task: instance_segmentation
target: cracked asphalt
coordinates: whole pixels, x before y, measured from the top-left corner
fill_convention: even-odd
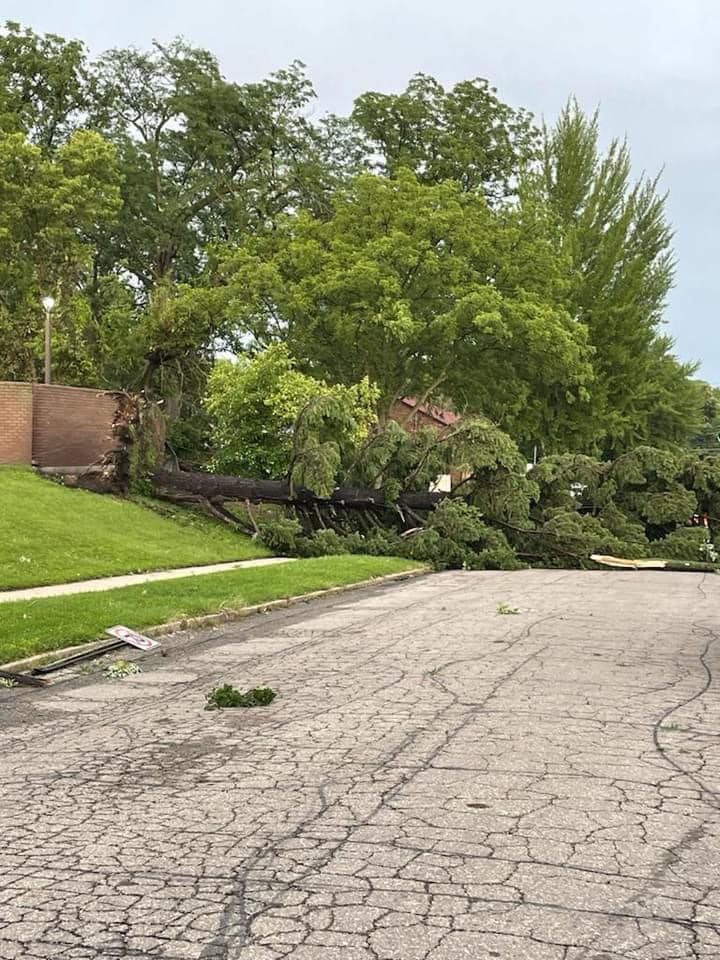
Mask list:
[[[720,577],[640,572],[529,571],[518,573],[449,573],[341,596],[167,641],[168,657],[146,657],[140,676],[112,683],[96,672],[43,690],[0,691],[0,958],[220,960],[598,960],[720,958],[720,698],[714,677],[720,665]],[[217,682],[270,685],[280,694],[268,708],[205,712],[203,695]],[[498,603],[520,608],[518,615],[499,615]]]

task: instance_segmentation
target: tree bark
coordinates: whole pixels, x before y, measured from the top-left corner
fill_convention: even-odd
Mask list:
[[[328,498],[319,497],[313,491],[303,487],[295,488],[293,496],[287,481],[245,479],[231,476],[175,471],[157,471],[153,476],[153,483],[158,491],[174,494],[189,494],[212,502],[233,501],[249,501],[253,503],[302,504],[325,504],[359,509],[380,508],[393,509],[397,506],[414,510],[430,510],[448,495],[439,493],[425,493],[403,494],[396,503],[387,500],[382,489],[364,488],[336,488]]]

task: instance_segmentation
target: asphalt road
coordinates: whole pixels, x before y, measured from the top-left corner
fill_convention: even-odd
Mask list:
[[[720,670],[720,577],[666,573],[530,571],[525,573],[451,573],[358,593],[167,641],[168,656],[146,659],[141,676],[113,683],[93,674],[41,691],[0,691],[0,958],[219,960],[667,960],[720,957],[720,696],[712,675]],[[215,682],[273,685],[280,697],[268,708],[205,712],[203,695]],[[498,614],[498,603],[520,608],[518,614]]]

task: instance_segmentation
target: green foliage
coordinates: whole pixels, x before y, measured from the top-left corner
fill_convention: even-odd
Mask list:
[[[554,384],[562,395],[584,403],[589,372],[584,330],[560,305],[565,268],[549,242],[524,231],[509,212],[494,213],[481,196],[465,193],[453,182],[424,186],[411,174],[403,171],[393,181],[364,174],[334,198],[333,217],[324,220],[302,212],[281,219],[272,233],[248,238],[242,245],[226,249],[207,281],[223,290],[238,339],[249,336],[261,345],[282,338],[304,369],[331,382],[351,385],[366,378],[380,389],[379,412],[383,420],[398,398],[410,394],[421,396],[440,393],[461,406],[481,410],[504,427],[540,422],[540,384]]]
[[[122,679],[128,676],[139,675],[142,671],[142,667],[135,662],[120,658],[112,662],[103,672],[105,677],[112,680]]]
[[[459,500],[447,500],[440,503],[431,514],[425,528],[409,539],[407,553],[415,559],[433,563],[438,570],[450,567],[470,567],[477,553],[485,546],[489,531],[482,519],[482,514],[480,510]]]
[[[697,508],[697,495],[681,483],[684,460],[681,454],[642,446],[616,459],[608,471],[608,484],[615,489],[613,500],[629,516],[654,528],[664,529],[666,533],[676,525],[686,523]]]
[[[437,569],[457,568],[476,569],[519,569],[524,565],[518,560],[503,533],[485,523],[478,508],[457,499],[449,499],[440,502],[431,514],[426,525],[409,535],[401,535],[392,525],[375,527],[367,533],[349,528],[340,529],[328,528],[309,534],[303,533],[299,521],[289,518],[264,521],[260,524],[261,538],[265,544],[277,550],[281,546],[284,553],[307,557],[354,554],[403,557],[432,565]]]
[[[39,298],[51,292],[58,302],[54,317],[55,373],[62,382],[136,389],[151,384],[155,394],[185,406],[174,415],[193,416],[204,387],[204,358],[213,354],[222,330],[201,311],[179,336],[163,337],[148,303],[159,282],[195,281],[211,242],[267,228],[281,210],[306,206],[318,211],[336,178],[324,156],[324,132],[306,119],[306,108],[315,93],[297,63],[259,83],[238,85],[224,78],[212,54],[178,40],[146,50],[112,50],[92,62],[82,44],[8,23],[0,35],[0,188],[5,222],[13,218],[0,253],[5,273],[0,279],[4,294],[0,308],[0,377],[34,378],[42,321]],[[99,201],[104,190],[113,210]],[[0,248],[6,225],[0,221]]]
[[[720,387],[714,387],[702,381],[697,381],[697,388],[701,396],[702,408],[702,420],[699,431],[690,438],[690,446],[699,452],[716,455],[720,453]]]
[[[675,452],[643,446],[628,452],[613,461],[603,463],[584,457],[569,456],[548,458],[533,469],[530,475],[538,484],[540,495],[531,513],[540,524],[537,537],[524,539],[524,550],[534,550],[547,562],[562,560],[582,562],[591,553],[613,554],[632,559],[656,555],[681,559],[701,560],[696,543],[703,538],[687,525],[700,504],[711,502],[720,481],[720,472],[712,461],[688,457],[680,451]]]
[[[518,171],[538,150],[538,135],[528,111],[514,109],[498,99],[496,91],[486,80],[479,78],[462,82],[447,90],[434,78],[418,73],[410,81],[405,91],[399,94],[366,93],[356,99],[351,119],[367,139],[366,162],[376,166],[384,175],[397,176],[402,169],[410,169],[424,182],[432,184],[452,180],[460,184],[463,190],[483,192],[488,198],[498,200],[511,192]]]
[[[512,607],[505,602],[500,602],[497,606],[497,610],[496,612],[500,615],[517,615],[521,613],[520,608]]]
[[[298,543],[303,531],[301,523],[295,518],[282,516],[275,518],[268,518],[261,521],[259,525],[263,542],[270,550],[281,555],[292,555],[298,552]]]
[[[533,467],[529,477],[537,486],[537,494],[533,499],[545,510],[561,507],[569,509],[573,509],[596,498],[607,469],[607,465],[588,456],[577,454],[558,454],[546,457]]]
[[[122,214],[118,229],[110,239],[106,254],[124,263],[146,290],[170,274],[187,281],[196,275],[203,246],[216,238],[267,224],[281,210],[301,200],[310,172],[314,133],[303,114],[314,94],[298,63],[262,82],[241,86],[225,79],[213,54],[176,39],[167,44],[156,43],[149,52],[132,49],[111,50],[92,65],[93,97],[90,122],[118,145],[124,177]]]
[[[627,545],[623,548],[626,552],[629,544],[633,544],[633,550],[637,549],[637,552],[633,552],[633,556],[642,556],[647,554],[648,541],[645,525],[638,519],[634,519],[620,509],[609,497],[599,509],[598,517],[606,529],[610,531],[618,540],[622,541]]]
[[[308,557],[331,556],[357,552],[361,553],[370,551],[352,550],[352,546],[359,546],[362,539],[352,534],[343,536],[334,529],[320,529],[310,537],[303,537],[295,541],[295,547],[302,556]],[[263,529],[263,542],[268,543],[266,529]]]
[[[590,566],[589,558],[591,554],[605,554],[635,557],[644,555],[639,546],[623,543],[604,525],[600,519],[590,514],[582,514],[576,511],[559,509],[539,526],[530,549],[534,549],[543,563],[549,566]]]
[[[276,692],[269,687],[257,687],[242,693],[230,684],[226,684],[213,688],[206,696],[205,710],[211,710],[236,707],[249,708],[257,706],[267,706],[276,698]]]
[[[608,554],[629,559],[651,557],[656,546],[668,558],[712,561],[714,547],[710,537],[686,532],[694,513],[715,510],[720,502],[720,458],[695,458],[684,452],[642,446],[606,463],[577,453],[549,456],[528,471],[523,457],[510,437],[485,419],[465,419],[443,430],[421,429],[411,433],[393,421],[378,429],[337,462],[326,460],[328,491],[336,485],[379,488],[388,506],[402,495],[425,491],[439,473],[456,475],[455,495],[443,500],[424,518],[399,504],[395,514],[389,506],[375,529],[358,516],[337,518],[332,510],[316,517],[326,528],[314,533],[308,531],[316,519],[305,511],[302,524],[298,519],[275,520],[260,528],[263,542],[283,552],[303,556],[373,553],[406,557],[433,564],[436,568],[517,569],[528,562],[548,566],[590,567],[592,554]]]
[[[482,513],[478,508],[465,503],[461,500],[448,499],[439,503],[433,512],[426,528],[436,531],[441,537],[466,543],[475,543],[482,539],[487,530]]]
[[[685,458],[680,479],[684,486],[694,491],[697,497],[699,513],[705,513],[712,517],[716,525],[720,519],[720,453],[709,455],[690,455]]]
[[[344,471],[400,493],[405,478],[424,485],[443,456],[430,437],[409,448],[396,431],[385,430],[351,469],[347,454],[351,418],[366,429],[360,410],[373,405],[383,427],[397,398],[409,395],[451,406],[471,419],[487,419],[511,436],[525,455],[573,452],[614,458],[644,444],[668,449],[687,443],[708,453],[717,448],[718,401],[711,388],[692,379],[693,365],[679,363],[661,324],[674,266],[664,200],[656,180],[633,182],[628,146],[616,141],[600,149],[597,116],[586,117],[572,101],[552,128],[538,132],[527,112],[504,103],[486,80],[472,79],[448,88],[418,73],[401,93],[368,92],[359,96],[349,117],[309,118],[314,91],[299,62],[258,82],[239,84],[227,79],[212,53],[178,39],[146,49],[116,49],[92,59],[82,43],[7,23],[0,39],[0,378],[35,379],[43,356],[41,296],[52,294],[54,375],[63,382],[135,390],[164,401],[172,438],[182,456],[207,463],[212,437],[202,402],[218,352],[244,353],[283,343],[297,363],[276,399],[278,432],[249,436],[248,454],[217,420],[215,464],[258,476],[284,476],[328,491],[331,474]],[[687,502],[669,488],[651,510],[656,523],[668,525]],[[505,517],[520,518],[525,507],[508,510],[511,482],[474,500],[493,511],[505,496]],[[230,390],[230,374],[219,372],[209,392]],[[307,416],[296,428],[303,398]],[[291,431],[306,432],[293,447]]]
[[[78,131],[49,158],[21,133],[0,134],[0,257],[0,379],[37,379],[43,354],[44,315],[40,304],[42,297],[51,294],[57,302],[53,315],[53,345],[57,371],[69,374],[64,379],[93,378],[88,342],[94,334],[92,320],[85,309],[82,294],[92,255],[90,236],[98,224],[110,222],[120,207],[119,180],[114,149],[95,132]]]
[[[217,471],[258,478],[291,476],[295,483],[311,486],[319,492],[332,490],[344,451],[365,436],[372,421],[376,393],[366,380],[348,387],[332,386],[299,371],[286,346],[278,343],[250,360],[226,361],[216,364],[209,379],[207,405],[215,454],[212,465]]]
[[[525,524],[530,502],[537,494],[536,484],[527,474],[526,462],[512,438],[490,421],[483,419],[467,419],[454,433],[447,453],[448,465],[466,476],[463,485],[468,491],[473,502],[485,514],[495,519],[521,524]]]
[[[523,566],[515,556],[504,534],[499,530],[487,525],[479,509],[460,500],[449,499],[441,502],[432,513],[424,530],[409,539],[407,555],[434,564],[435,568],[461,567],[467,569],[517,569]]]
[[[300,411],[296,419],[293,432],[293,448],[289,472],[292,488],[303,486],[313,490],[320,496],[329,496],[336,484],[336,480],[342,464],[347,457],[364,438],[374,420],[373,406],[378,394],[366,381],[348,388],[340,385],[329,388],[328,392],[311,398]]]
[[[708,531],[703,527],[687,527],[674,530],[661,540],[655,541],[650,544],[650,554],[654,556],[677,560],[700,561],[710,561],[717,560],[717,554],[713,550]]]
[[[526,180],[529,192],[539,191],[556,218],[557,240],[569,254],[573,280],[567,299],[568,309],[587,329],[594,352],[594,369],[592,425],[586,441],[607,456],[615,456],[642,443],[661,444],[682,442],[699,428],[701,395],[690,378],[696,366],[681,363],[674,357],[672,340],[661,333],[663,311],[673,280],[672,230],[666,220],[664,196],[658,192],[658,180],[631,181],[631,160],[627,144],[614,139],[604,154],[600,151],[597,113],[588,118],[572,99],[553,128],[544,130],[544,155],[540,177]]]
[[[87,72],[84,45],[78,41],[68,41],[54,34],[41,36],[15,22],[7,22],[0,34],[0,112],[5,126],[26,131],[31,142],[48,151],[66,140],[81,120],[81,112],[88,105]]]

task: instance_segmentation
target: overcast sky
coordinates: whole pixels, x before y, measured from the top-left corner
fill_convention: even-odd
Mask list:
[[[3,0],[1,18],[17,20],[38,30],[83,39],[94,54],[113,46],[143,45],[179,34],[215,52],[226,75],[239,81],[255,80],[297,58],[305,62],[319,96],[317,111],[347,111],[356,95],[369,89],[392,91],[402,89],[413,72],[427,72],[447,84],[477,76],[488,77],[505,100],[552,121],[571,92],[588,111],[600,104],[603,136],[627,135],[637,171],[654,174],[664,167],[663,185],[670,192],[669,213],[676,232],[677,282],[667,315],[680,358],[702,361],[700,375],[720,385],[720,345],[716,309],[716,246],[720,217],[720,20],[714,0],[457,0],[255,0],[127,0],[122,4],[99,3],[95,0]]]

